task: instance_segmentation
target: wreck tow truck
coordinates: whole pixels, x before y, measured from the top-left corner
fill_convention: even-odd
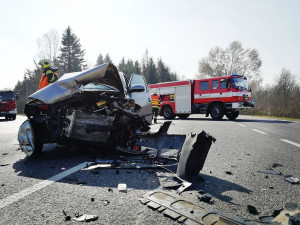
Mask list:
[[[173,119],[177,116],[182,119],[188,118],[190,114],[206,114],[206,118],[210,114],[213,120],[221,120],[225,114],[229,120],[234,120],[238,117],[241,110],[254,107],[254,105],[250,102],[251,98],[251,90],[247,86],[246,77],[236,74],[232,74],[231,76],[211,78],[207,79],[167,82],[149,85],[149,89],[156,89],[158,94],[160,95],[161,103],[161,109],[159,113],[166,119]]]
[[[16,119],[17,111],[16,101],[18,97],[13,91],[0,91],[0,117],[5,117],[6,120],[10,120],[8,119],[14,120]]]

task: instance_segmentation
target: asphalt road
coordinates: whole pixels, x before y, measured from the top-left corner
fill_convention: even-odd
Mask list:
[[[6,121],[0,118],[0,224],[75,224],[80,223],[73,220],[65,221],[64,211],[73,218],[76,213],[98,215],[98,220],[89,224],[178,224],[172,220],[140,203],[138,199],[148,192],[165,185],[176,183],[167,178],[173,175],[162,170],[149,171],[141,169],[137,170],[129,169],[117,171],[113,169],[92,170],[85,168],[87,163],[103,158],[117,158],[117,155],[110,155],[98,149],[85,146],[61,146],[53,144],[46,145],[41,155],[37,158],[26,158],[24,153],[20,151],[17,140],[17,132],[20,125],[26,118],[19,115],[15,121]],[[272,214],[274,210],[279,209],[289,202],[300,202],[300,185],[290,183],[284,180],[284,175],[291,175],[300,179],[300,122],[275,120],[246,116],[240,116],[236,121],[232,122],[225,119],[221,121],[214,121],[201,115],[197,115],[185,120],[174,119],[168,134],[183,134],[205,130],[217,139],[211,148],[201,174],[204,181],[199,181],[180,195],[190,201],[203,207],[221,211],[237,216],[252,218]],[[214,196],[210,203],[200,202],[197,197],[199,189]],[[283,175],[271,175],[258,172],[268,170],[273,163],[282,164],[274,169]],[[247,210],[247,205],[255,206],[260,215],[252,215]],[[128,188],[127,192],[119,192],[117,188],[119,183],[126,183]],[[152,131],[158,130],[158,125],[152,125]],[[163,123],[164,119],[158,118],[159,126]],[[229,170],[232,174],[224,172]]]

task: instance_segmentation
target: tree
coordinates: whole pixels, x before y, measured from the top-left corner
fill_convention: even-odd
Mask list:
[[[106,63],[113,63],[111,59],[109,54],[106,54],[104,61]]]
[[[198,78],[218,77],[231,75],[232,74],[238,74],[246,76],[250,82],[257,80],[261,80],[260,73],[260,68],[262,64],[258,51],[255,49],[244,49],[240,41],[235,41],[231,43],[225,50],[220,47],[216,47],[211,49],[207,57],[203,58],[199,61],[198,70]]]
[[[157,63],[157,69],[159,82],[175,81],[178,80],[178,75],[177,77],[176,73],[171,73],[169,67],[165,65],[161,58],[160,57]]]
[[[62,41],[61,43],[62,45],[60,49],[60,54],[58,58],[61,73],[64,74],[62,73],[76,72],[81,71],[86,68],[85,59],[84,60],[85,50],[82,50],[82,49],[79,38],[73,33],[69,25],[66,30],[64,32],[62,37]]]
[[[37,40],[39,51],[38,55],[39,59],[45,58],[49,59],[54,62],[56,61],[58,48],[59,44],[59,36],[57,31],[56,30],[52,30],[47,33],[43,34],[42,37]]]
[[[96,66],[101,65],[104,63],[104,59],[102,55],[103,54],[100,54],[97,59],[96,64]]]

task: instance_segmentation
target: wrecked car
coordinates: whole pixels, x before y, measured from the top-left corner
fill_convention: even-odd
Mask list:
[[[150,129],[149,125],[152,119],[152,113],[151,98],[143,75],[133,74],[130,80],[112,64],[106,63],[85,71],[65,74],[56,82],[34,93],[29,97],[30,101],[25,106],[24,112],[28,118],[19,128],[18,139],[22,151],[28,156],[34,155],[42,151],[44,144],[49,143],[67,144],[68,143],[80,142],[100,145],[106,147],[114,147],[119,146],[123,148],[134,148],[134,143],[135,135],[140,132],[146,132]]]

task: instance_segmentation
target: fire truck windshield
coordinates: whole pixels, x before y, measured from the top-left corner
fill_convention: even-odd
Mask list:
[[[247,86],[246,80],[243,78],[234,77],[233,76],[232,81],[233,88],[240,90],[247,90],[248,87]]]
[[[0,92],[0,100],[13,101],[14,99],[14,93],[12,92]]]

